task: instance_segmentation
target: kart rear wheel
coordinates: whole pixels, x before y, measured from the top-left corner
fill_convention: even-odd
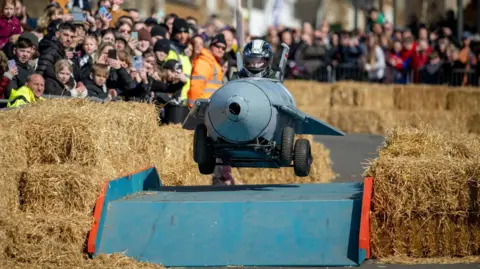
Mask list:
[[[281,141],[280,158],[280,164],[283,166],[289,166],[291,163],[293,159],[293,155],[295,138],[295,133],[294,129],[290,127],[287,127],[283,129]]]
[[[207,129],[205,125],[203,124],[198,124],[195,128],[194,134],[194,138],[193,153],[194,161],[199,164],[207,162],[210,155],[211,155],[208,148],[209,147],[207,143],[208,142]]]
[[[309,175],[310,169],[313,159],[311,154],[311,150],[310,141],[306,139],[298,139],[295,144],[294,155],[294,171],[296,176],[301,177],[306,177]]]
[[[211,155],[207,160],[207,161],[203,163],[199,163],[198,165],[200,173],[204,175],[209,175],[213,173],[216,166],[216,158]]]

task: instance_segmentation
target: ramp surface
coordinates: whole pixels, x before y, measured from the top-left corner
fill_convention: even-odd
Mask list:
[[[367,249],[359,247],[362,204],[364,183],[315,184],[297,185],[273,185],[222,187],[160,187],[143,190],[139,187],[146,185],[141,180],[156,177],[143,172],[127,177],[120,178],[110,183],[106,188],[101,214],[97,213],[98,218],[96,236],[90,238],[90,242],[96,242],[89,249],[93,254],[123,252],[132,258],[173,267],[228,266],[356,266],[367,258]]]

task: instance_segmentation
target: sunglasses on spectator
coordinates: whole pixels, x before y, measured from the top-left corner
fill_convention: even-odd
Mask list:
[[[215,46],[215,47],[224,51],[226,50],[226,47],[225,46],[221,46],[217,44],[213,46]]]

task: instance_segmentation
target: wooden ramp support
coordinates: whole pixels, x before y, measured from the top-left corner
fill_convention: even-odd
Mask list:
[[[106,183],[103,192],[97,200],[95,211],[95,221],[88,240],[88,250],[94,257],[99,254],[122,253],[137,260],[160,264],[169,267],[275,266],[358,266],[369,257],[369,215],[372,180],[368,178],[359,183],[237,186],[215,187],[206,186],[194,187],[163,187],[155,167],[153,167]]]

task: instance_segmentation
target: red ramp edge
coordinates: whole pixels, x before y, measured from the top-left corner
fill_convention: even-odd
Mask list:
[[[362,202],[361,216],[360,225],[359,244],[359,248],[366,250],[366,259],[371,259],[370,238],[370,216],[371,202],[373,190],[373,185],[374,177],[364,177],[364,188]]]
[[[96,246],[95,245],[98,234],[98,230],[100,223],[101,218],[106,194],[109,184],[113,180],[106,180],[98,197],[96,202],[93,215],[94,219],[91,230],[89,231],[87,245],[87,253],[94,254]],[[138,173],[145,170],[149,169],[156,166],[152,165],[144,167],[135,171],[130,173],[126,173],[116,178],[120,178],[125,177],[129,175]]]

